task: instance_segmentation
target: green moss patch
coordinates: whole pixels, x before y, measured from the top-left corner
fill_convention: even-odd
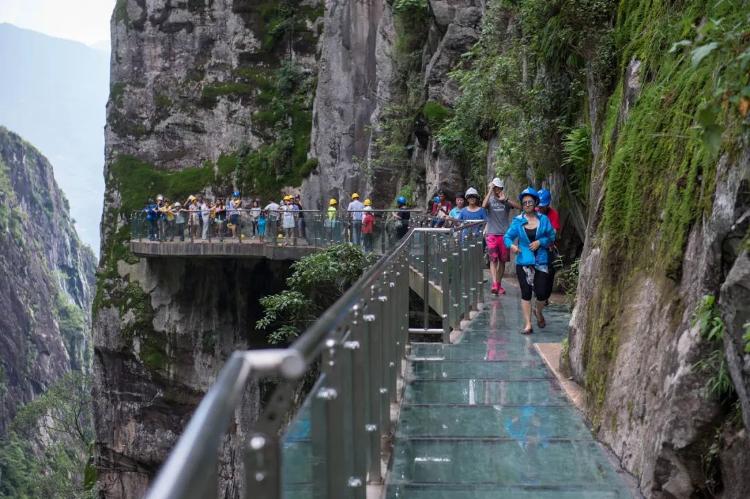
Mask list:
[[[222,96],[230,96],[234,97],[249,96],[253,94],[256,88],[248,84],[235,82],[226,83],[209,84],[203,87],[201,98],[201,105],[211,107],[216,103],[218,98]]]
[[[188,168],[178,171],[167,171],[160,169],[149,163],[130,156],[125,155],[117,158],[110,166],[109,172],[112,178],[114,186],[121,195],[121,212],[128,215],[143,208],[147,200],[161,194],[172,200],[183,200],[189,196],[203,191],[208,187],[225,181],[231,167],[226,158],[220,159],[218,172],[210,162],[198,167]]]
[[[234,156],[239,182],[243,191],[265,196],[277,196],[280,188],[286,185],[300,185],[302,181],[317,165],[317,161],[308,158],[312,125],[312,100],[316,82],[313,76],[304,72],[299,66],[288,61],[275,71],[243,70],[240,75],[258,87],[259,93],[256,100],[261,109],[253,115],[253,120],[260,133],[272,139],[258,149],[241,151]]]
[[[739,113],[742,89],[748,85],[750,58],[749,39],[741,34],[750,27],[740,2],[734,1],[708,3],[699,1],[684,2],[678,6],[641,0],[627,0],[620,3],[615,31],[621,76],[630,60],[640,60],[641,91],[621,128],[617,129],[622,102],[623,76],[609,102],[605,121],[603,151],[609,166],[605,180],[604,218],[596,236],[603,242],[602,273],[618,277],[604,283],[590,304],[588,331],[584,346],[586,388],[590,392],[594,419],[600,415],[614,359],[617,353],[622,317],[621,302],[633,288],[627,284],[637,275],[649,274],[658,280],[666,278],[661,287],[668,289],[681,279],[685,247],[692,226],[711,212],[715,186],[716,166],[720,154],[735,155],[741,142],[736,138],[742,129]]]
[[[422,113],[430,127],[437,130],[447,120],[452,117],[453,113],[451,109],[435,101],[427,101],[422,109]]]

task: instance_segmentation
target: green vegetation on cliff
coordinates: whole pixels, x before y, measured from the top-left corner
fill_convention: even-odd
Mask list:
[[[369,169],[365,173],[371,175],[373,170],[384,168],[400,171],[405,188],[411,193],[416,185],[422,182],[421,175],[410,160],[415,135],[431,118],[435,125],[444,120],[445,114],[451,112],[435,101],[426,103],[423,93],[422,56],[424,46],[427,41],[430,25],[429,7],[426,0],[397,0],[393,2],[394,27],[396,36],[391,53],[393,65],[393,75],[391,83],[391,97],[388,103],[383,105],[377,126],[373,131],[372,156],[369,160]],[[361,165],[367,162],[363,158],[358,158]],[[406,196],[411,202],[411,195]]]
[[[499,142],[495,153],[497,173],[525,181],[530,170],[535,180],[560,167],[562,156],[562,136],[584,121],[584,55],[594,52],[593,56],[602,59],[601,66],[606,65],[607,35],[606,20],[613,1],[559,1],[535,0],[519,1],[495,0],[488,3],[479,42],[464,57],[464,63],[451,73],[462,92],[455,106],[455,114],[436,132],[442,150],[475,170],[483,164],[489,137],[497,137]],[[578,177],[584,182],[586,171],[577,171]],[[568,165],[563,163],[563,174],[569,174]],[[600,44],[595,52],[591,47],[595,42]],[[475,171],[474,176],[481,176],[481,171]]]
[[[750,25],[747,15],[738,1],[710,2],[694,1],[678,6],[631,0],[621,2],[615,27],[620,76],[617,89],[625,87],[625,69],[631,60],[641,63],[637,74],[643,87],[622,128],[617,130],[616,117],[621,111],[621,93],[615,93],[609,101],[603,147],[609,167],[605,185],[606,192],[601,237],[605,242],[603,258],[606,268],[618,268],[617,277],[606,282],[601,297],[599,317],[589,330],[599,332],[586,338],[586,383],[598,408],[603,402],[611,366],[618,347],[619,314],[617,304],[627,290],[627,277],[642,272],[662,273],[678,282],[682,271],[683,255],[691,226],[711,211],[718,154],[735,155],[739,146],[738,135],[742,128],[744,93],[750,94],[747,70],[750,66],[750,42],[744,34]]]
[[[612,365],[617,353],[623,299],[636,276],[646,272],[679,282],[683,255],[689,231],[712,207],[718,155],[736,156],[750,106],[750,37],[746,1],[715,1],[655,2],[644,0],[490,0],[485,13],[480,40],[451,74],[462,91],[451,114],[429,112],[441,149],[470,168],[482,169],[489,138],[497,137],[496,172],[537,183],[551,172],[562,173],[565,183],[563,205],[588,206],[591,169],[594,159],[604,166],[604,207],[596,239],[602,242],[602,271],[605,278],[589,306],[589,324],[584,346],[585,381],[595,422],[604,399]],[[592,137],[600,138],[599,157],[593,158]],[[635,81],[637,86],[627,96],[625,88]]]
[[[287,280],[287,289],[279,293],[262,298],[260,302],[264,309],[264,316],[255,326],[260,330],[269,331],[269,343],[282,343],[291,341],[318,319],[325,310],[335,303],[352,284],[358,280],[365,270],[377,260],[372,254],[366,253],[358,246],[345,243],[336,245],[301,259],[291,266],[292,274]]]
[[[91,447],[94,439],[91,409],[91,385],[87,376],[79,372],[69,372],[38,398],[21,408],[11,424],[8,434],[0,442],[0,497],[17,498],[59,497],[76,498],[95,497],[93,467],[91,461]],[[50,442],[39,441],[40,427]]]
[[[274,197],[278,195],[280,188],[286,185],[300,185],[303,179],[308,176],[317,165],[317,160],[307,158],[312,126],[312,107],[315,90],[315,77],[293,62],[284,62],[279,69],[265,74],[256,72],[253,76],[260,91],[256,99],[261,109],[253,115],[257,134],[265,139],[266,143],[255,150],[248,149],[238,152],[234,157],[237,170],[238,183],[243,191],[259,195]]]

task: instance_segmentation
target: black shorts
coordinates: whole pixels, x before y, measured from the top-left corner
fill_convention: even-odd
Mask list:
[[[522,300],[527,301],[531,301],[532,294],[536,297],[538,301],[546,301],[551,294],[554,274],[535,270],[534,277],[533,287],[528,284],[527,277],[524,267],[520,265],[516,265],[516,271],[519,285],[521,292]]]

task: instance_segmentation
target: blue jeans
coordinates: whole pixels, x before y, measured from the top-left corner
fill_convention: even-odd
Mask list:
[[[351,235],[352,239],[352,243],[356,245],[361,245],[361,230],[362,224],[361,220],[352,220],[352,233]]]

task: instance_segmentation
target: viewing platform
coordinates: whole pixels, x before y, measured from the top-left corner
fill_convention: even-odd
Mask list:
[[[365,251],[382,254],[392,249],[406,232],[393,217],[394,210],[373,210],[375,218],[370,234],[364,234],[361,225],[355,229],[351,219],[344,216],[333,220],[327,219],[324,212],[309,210],[304,212],[305,218],[296,220],[293,237],[289,237],[280,220],[269,219],[262,231],[256,231],[247,211],[243,209],[240,213],[239,224],[234,227],[225,220],[219,223],[211,221],[208,227],[184,225],[178,226],[173,223],[147,221],[143,212],[133,213],[130,220],[131,233],[130,250],[135,256],[150,258],[265,258],[275,260],[297,260],[321,249],[345,242],[352,242],[362,246]],[[415,209],[405,227],[424,227],[430,224],[431,218]]]
[[[216,240],[208,241],[198,240],[191,242],[187,241],[183,242],[177,241],[169,242],[147,241],[130,241],[130,250],[135,256],[150,258],[180,257],[185,258],[265,258],[273,260],[296,260],[313,253],[320,248],[305,243],[296,245],[276,245],[254,241],[246,241],[241,242],[237,239],[226,239],[222,241]]]

